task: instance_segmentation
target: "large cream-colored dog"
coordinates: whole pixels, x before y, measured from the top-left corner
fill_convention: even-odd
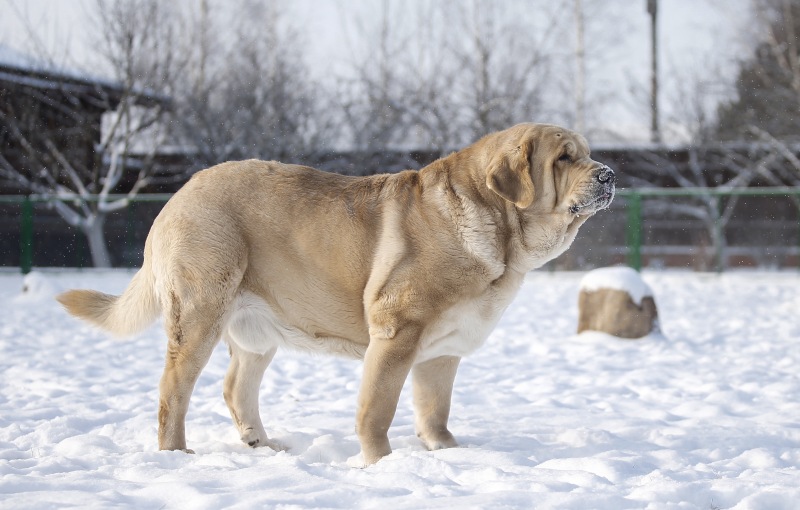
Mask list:
[[[412,372],[417,434],[429,450],[457,446],[447,426],[453,382],[459,361],[482,344],[521,285],[525,274],[567,250],[586,219],[610,204],[614,193],[614,171],[591,159],[587,142],[578,134],[553,125],[522,124],[489,136],[418,171],[366,177],[346,177],[299,166],[253,160],[225,163],[198,173],[169,201],[154,222],[145,246],[143,265],[119,298],[89,290],[70,290],[57,298],[69,312],[119,335],[141,330],[163,313],[168,340],[166,364],[160,384],[159,448],[187,451],[184,421],[195,382],[221,337],[229,344],[231,363],[224,382],[224,398],[243,441],[250,446],[279,446],[267,436],[259,415],[258,394],[263,374],[279,346],[326,352],[365,359],[356,422],[364,462],[370,465],[391,452],[387,434],[405,378]]]

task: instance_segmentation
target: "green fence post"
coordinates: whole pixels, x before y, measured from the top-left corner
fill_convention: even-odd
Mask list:
[[[641,206],[641,195],[634,191],[629,196],[627,200],[627,214],[628,218],[627,231],[628,265],[638,271],[641,271],[642,261],[641,252],[642,236],[641,221],[642,223]]]
[[[33,202],[27,195],[22,203],[20,233],[20,267],[23,274],[29,273],[32,269],[33,257]]]

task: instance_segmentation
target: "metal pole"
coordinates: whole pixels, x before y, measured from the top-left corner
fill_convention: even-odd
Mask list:
[[[641,195],[633,191],[628,198],[627,203],[627,214],[628,218],[627,229],[628,261],[629,266],[640,272],[642,265],[641,249],[642,241],[642,234]]]
[[[659,124],[658,91],[658,49],[657,24],[658,0],[647,0],[647,10],[651,17],[651,142],[656,143],[661,143],[661,136]]]
[[[584,14],[582,4],[582,0],[575,0],[576,38],[576,51],[575,49],[576,61],[575,100],[576,108],[575,130],[581,133],[585,132],[585,121],[586,117],[585,110],[585,79],[586,73],[585,56],[584,27]]]
[[[27,195],[22,203],[21,212],[20,237],[20,266],[22,274],[26,274],[31,271],[33,263],[33,202]]]

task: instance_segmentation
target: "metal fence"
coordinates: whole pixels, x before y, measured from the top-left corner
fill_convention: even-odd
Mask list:
[[[93,266],[89,246],[84,233],[78,228],[69,226],[54,209],[53,205],[58,199],[74,204],[99,201],[99,197],[61,199],[35,195],[31,196],[0,196],[0,267],[19,267],[24,274],[34,267],[68,267],[81,268]],[[104,224],[104,234],[114,267],[137,267],[141,265],[144,242],[154,219],[171,196],[170,194],[146,194],[130,198],[126,208],[107,214]],[[107,197],[111,200],[125,197]]]
[[[734,267],[754,267],[774,269],[800,268],[800,188],[755,188],[733,189],[701,188],[685,189],[620,189],[611,208],[598,214],[583,226],[572,248],[546,266],[553,270],[582,270],[609,265],[626,264],[637,269],[671,267],[719,271]],[[0,267],[18,267],[25,274],[35,267],[90,267],[91,258],[87,241],[79,229],[71,227],[54,211],[53,204],[57,198],[36,196],[0,196]],[[170,195],[141,195],[130,199],[128,208],[107,214],[104,231],[113,265],[119,267],[137,267],[141,264],[144,242],[151,224]]]
[[[655,255],[661,252],[663,258],[675,252],[693,255],[692,265],[720,271],[732,266],[780,268],[789,267],[800,267],[800,188],[746,188],[730,189],[708,188],[676,188],[631,189],[621,190],[618,195],[623,200],[626,213],[626,240],[627,264],[636,269],[641,269],[646,255]],[[659,224],[667,224],[665,230],[672,230],[671,236],[658,235]],[[691,236],[692,226],[703,234]],[[676,244],[665,242],[667,237],[679,240]]]

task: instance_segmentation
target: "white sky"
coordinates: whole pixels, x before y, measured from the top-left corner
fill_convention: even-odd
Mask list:
[[[662,127],[679,108],[678,90],[690,79],[702,79],[704,73],[733,76],[735,61],[741,57],[746,49],[746,35],[742,32],[749,0],[660,0],[660,42]],[[56,60],[85,70],[91,67],[91,43],[87,28],[92,0],[0,0],[0,42],[21,51],[50,55]],[[369,16],[370,9],[376,9],[380,4],[380,0],[293,0],[285,2],[290,20],[302,30],[309,63],[317,76],[324,77],[341,73],[351,50],[348,44],[348,34],[352,34],[354,21]],[[604,0],[603,8],[592,21],[596,26],[607,27],[607,37],[612,43],[604,42],[614,53],[612,68],[595,71],[596,79],[610,80],[614,87],[639,89],[639,96],[649,84],[649,17],[646,12],[646,0]],[[619,117],[608,122],[623,126],[620,130],[630,134],[629,139],[647,139],[647,104],[619,104]],[[572,15],[572,0],[554,0],[563,2],[565,15]],[[412,9],[416,0],[405,0],[402,5]],[[26,26],[32,27],[35,34],[28,33]]]

